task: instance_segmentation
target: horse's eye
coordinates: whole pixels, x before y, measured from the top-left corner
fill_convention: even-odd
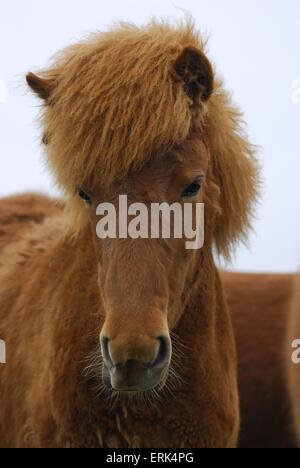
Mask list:
[[[201,188],[202,180],[201,176],[200,178],[199,176],[192,184],[185,189],[181,196],[181,198],[191,198],[196,196],[199,192]]]
[[[80,198],[87,204],[90,205],[92,204],[92,199],[87,193],[82,190],[80,190],[79,193]]]

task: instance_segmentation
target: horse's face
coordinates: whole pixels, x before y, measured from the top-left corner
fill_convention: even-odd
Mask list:
[[[101,240],[96,236],[97,217],[96,208],[100,203],[111,202],[117,208],[119,195],[128,195],[128,203],[141,202],[149,209],[152,202],[202,202],[205,195],[207,227],[205,248],[207,253],[214,241],[219,252],[228,256],[232,246],[247,233],[252,204],[257,194],[257,171],[252,148],[242,135],[239,114],[231,105],[227,95],[220,84],[215,83],[213,69],[191,24],[179,29],[151,22],[150,26],[140,29],[126,25],[69,48],[60,55],[52,67],[39,76],[29,72],[27,79],[29,86],[43,101],[44,142],[47,146],[47,160],[57,182],[68,195],[69,223],[72,234],[81,232],[86,226],[86,214],[77,197],[77,191],[88,202],[99,268],[99,287],[103,303],[104,323],[101,333],[105,383],[120,391],[147,390],[160,384],[166,375],[171,359],[170,330],[174,329],[183,311],[184,289],[196,276],[196,268],[200,269],[202,256],[186,249],[186,239],[130,239],[113,238]],[[201,126],[212,154],[210,164],[207,147],[194,130]],[[178,142],[184,142],[180,148],[174,149]],[[211,169],[205,181],[208,165]]]
[[[196,202],[203,202],[209,155],[201,135],[204,111],[214,89],[214,77],[212,67],[190,32],[177,34],[154,26],[146,36],[135,31],[136,38],[121,29],[111,41],[101,40],[90,49],[81,48],[69,59],[46,79],[29,73],[27,80],[31,88],[46,102],[45,121],[45,141],[48,145],[48,157],[61,184],[72,198],[76,189],[89,207],[99,268],[99,287],[103,304],[104,322],[101,332],[101,342],[104,367],[104,382],[110,387],[121,392],[150,390],[164,381],[170,364],[172,351],[170,333],[178,322],[182,313],[182,296],[188,277],[196,266],[196,251],[187,250],[187,239],[176,236],[171,222],[171,238],[152,239],[149,235],[153,225],[147,226],[148,238],[132,239],[118,235],[99,240],[97,211],[98,204],[111,203],[119,213],[119,195],[127,195],[129,204],[142,203],[149,214],[153,203],[192,203],[196,212]],[[131,220],[129,216],[125,230]],[[143,51],[140,55],[140,43]]]
[[[128,205],[135,203],[143,203],[151,213],[151,203],[190,203],[194,205],[204,201],[205,181],[209,158],[207,148],[198,137],[194,137],[163,160],[150,163],[138,173],[129,175],[120,183],[109,189],[90,194],[90,214],[92,222],[99,265],[99,284],[105,317],[104,325],[101,331],[101,342],[104,367],[103,379],[106,385],[122,392],[143,391],[154,388],[165,380],[170,365],[172,350],[170,333],[183,313],[181,297],[187,277],[192,268],[196,256],[195,251],[186,249],[186,238],[180,239],[174,238],[171,225],[171,239],[120,239],[120,238],[100,240],[96,234],[97,223],[99,219],[96,215],[96,206],[104,202],[113,204],[119,216],[119,195],[128,195]],[[129,215],[128,223],[133,220]]]

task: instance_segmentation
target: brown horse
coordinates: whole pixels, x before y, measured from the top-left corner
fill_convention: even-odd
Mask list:
[[[239,391],[241,406],[241,428],[239,442],[242,448],[287,448],[297,446],[296,442],[287,374],[287,361],[291,367],[292,341],[300,337],[300,329],[293,324],[287,346],[288,323],[295,275],[289,274],[257,274],[223,273],[222,278],[227,300],[233,321],[236,340],[238,361]],[[295,402],[299,400],[299,385],[298,395],[294,395]],[[296,374],[297,366],[293,365],[292,370]]]
[[[257,196],[257,169],[253,149],[243,134],[239,112],[233,108],[221,83],[216,80],[201,40],[191,24],[175,28],[165,24],[152,23],[144,28],[122,25],[107,33],[98,34],[60,54],[51,68],[38,77],[32,73],[27,76],[28,83],[44,102],[42,119],[49,166],[65,193],[65,209],[49,200],[33,196],[3,200],[0,205],[1,234],[0,303],[0,338],[6,341],[7,364],[0,369],[0,444],[8,447],[235,447],[239,429],[239,406],[236,372],[236,355],[232,326],[219,275],[213,259],[213,245],[227,257],[235,243],[247,234],[252,205]],[[152,202],[205,202],[205,244],[201,250],[186,250],[184,239],[99,239],[96,235],[96,207],[102,201],[115,203],[120,194],[127,194],[131,202],[143,202],[148,208]]]

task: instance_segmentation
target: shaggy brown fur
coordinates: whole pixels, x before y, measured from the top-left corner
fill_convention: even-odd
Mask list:
[[[2,446],[35,447],[231,447],[236,446],[239,424],[235,349],[230,319],[212,252],[214,242],[222,253],[228,255],[233,244],[246,235],[257,186],[257,171],[253,150],[241,132],[239,113],[231,106],[228,96],[214,79],[200,39],[191,25],[173,28],[166,24],[153,24],[145,28],[123,25],[108,33],[97,35],[64,51],[41,79],[30,73],[27,82],[46,102],[43,119],[50,168],[67,195],[66,205],[72,216],[66,221],[66,215],[53,213],[44,222],[29,229],[18,239],[9,239],[1,255],[0,288],[0,337],[7,342],[7,364],[0,372],[0,440]],[[206,242],[202,251],[182,251],[182,242],[133,242],[129,241],[100,242],[95,235],[95,214],[77,201],[78,188],[87,191],[97,203],[101,200],[115,200],[120,193],[130,193],[134,201],[175,201],[199,173],[207,176],[198,200],[206,203]],[[173,333],[174,350],[172,362],[177,376],[174,387],[170,392],[170,378],[150,403],[137,399],[97,397],[94,386],[99,385],[101,362],[99,351],[99,332],[104,329],[123,344],[122,351],[127,355],[135,350],[127,336],[148,336],[163,329],[165,333]],[[25,200],[20,196],[17,210],[23,212]],[[83,370],[87,366],[92,372],[88,379],[84,377]],[[8,200],[0,204],[0,211],[7,210]],[[4,230],[11,230],[9,218]]]
[[[10,197],[2,200],[0,216],[0,253],[7,245],[9,243],[19,240],[23,237],[26,230],[31,228],[36,224],[41,224],[45,221],[46,217],[50,217],[60,212],[63,204],[59,201],[51,200],[45,196],[33,194],[28,194],[22,197],[22,204],[20,204],[20,196]]]

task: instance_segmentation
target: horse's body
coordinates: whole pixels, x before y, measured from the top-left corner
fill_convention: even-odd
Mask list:
[[[132,415],[126,404],[115,405],[112,416],[107,418],[105,407],[98,406],[95,389],[82,376],[82,371],[88,363],[84,360],[95,345],[93,337],[93,320],[87,324],[86,316],[81,317],[79,309],[85,305],[79,303],[77,318],[69,322],[73,324],[74,330],[64,324],[69,318],[57,316],[54,323],[49,309],[34,322],[31,313],[34,309],[33,303],[29,309],[24,308],[25,314],[20,320],[26,325],[38,327],[39,331],[33,348],[33,331],[22,327],[21,338],[11,338],[12,320],[4,319],[2,311],[0,336],[6,337],[8,346],[8,362],[16,364],[0,371],[0,387],[5,388],[4,381],[13,382],[3,400],[0,410],[1,446],[67,446],[71,445],[112,446],[174,446],[199,444],[195,433],[190,434],[190,439],[186,441],[187,430],[177,415],[178,435],[168,433],[169,422],[161,408],[143,410],[141,415],[137,410]],[[293,427],[286,375],[286,356],[290,357],[291,349],[286,350],[287,317],[291,300],[294,279],[294,275],[262,275],[222,273],[221,277],[224,285],[229,308],[233,321],[238,353],[239,390],[241,405],[241,424],[240,447],[290,447],[296,444]],[[44,248],[45,239],[40,236],[43,220],[49,217],[49,208],[54,218],[61,213],[61,206],[45,198],[33,195],[13,198],[1,201],[0,210],[1,231],[0,242],[2,259],[9,258],[12,265],[22,265],[19,278],[13,277],[7,288],[1,287],[1,292],[11,289],[11,303],[16,302],[18,288],[24,287],[32,275],[26,272],[31,246],[46,258],[45,268],[49,269],[53,246],[59,241],[59,230],[55,228],[55,235],[48,248]],[[63,355],[51,373],[53,358],[51,349],[43,350],[45,341],[42,336],[49,333],[48,327],[55,323],[54,327],[69,329],[70,336],[74,335],[69,344],[71,348],[64,351],[74,355],[77,366],[64,368],[69,379],[81,380],[78,407],[74,404],[73,410],[78,416],[64,413],[71,409],[64,401],[75,401],[73,393],[77,385],[63,387],[60,364],[65,361]],[[57,428],[67,416],[75,417],[67,435],[61,437]],[[174,392],[174,405],[182,403],[188,419],[187,408],[184,403],[184,394]],[[90,432],[88,439],[85,433],[80,440],[80,425],[84,423],[86,417],[92,421],[87,422]],[[59,383],[57,390],[62,402],[56,400],[53,384],[47,383],[56,377]],[[295,379],[293,388],[294,402],[299,403],[299,387]],[[27,404],[21,408],[15,404],[21,394],[26,395]],[[192,414],[200,409],[196,400],[187,402]],[[149,432],[142,422],[145,416],[152,422]],[[297,327],[293,321],[291,337],[295,339]],[[176,416],[171,408],[169,415],[175,425]],[[22,377],[24,372],[30,374],[30,384]],[[201,400],[201,391],[195,387],[195,393]],[[53,411],[57,404],[62,404],[62,410]],[[97,297],[97,289],[86,294]],[[10,419],[10,423],[6,428],[2,422]],[[24,233],[27,233],[26,247],[23,240]],[[156,424],[157,430],[153,434],[152,424]],[[39,240],[32,241],[35,231]],[[80,335],[85,338],[78,347]],[[67,258],[73,257],[73,247]],[[13,237],[17,232],[19,240]],[[72,369],[75,375],[68,375]],[[20,259],[17,263],[14,254]],[[35,361],[34,354],[40,357]],[[42,438],[36,431],[43,433]],[[64,348],[69,347],[66,341]],[[19,253],[15,248],[19,245]],[[57,279],[61,283],[59,273]],[[196,342],[198,334],[193,338]]]
[[[0,295],[0,337],[6,341],[7,363],[0,371],[0,442],[2,446],[74,447],[234,447],[237,443],[239,424],[236,353],[232,326],[213,252],[214,245],[220,254],[228,257],[234,244],[247,235],[257,194],[258,173],[254,149],[243,133],[240,112],[234,108],[205,55],[203,42],[191,24],[175,27],[154,22],[144,28],[122,25],[105,34],[98,34],[62,52],[52,66],[39,77],[31,73],[27,77],[28,84],[43,101],[43,127],[49,167],[65,193],[65,210],[42,198],[18,198],[2,201],[0,207],[1,234]],[[96,209],[103,202],[114,204],[121,194],[127,194],[131,203],[148,208],[158,203],[182,205],[189,201],[194,210],[197,203],[205,203],[205,243],[201,250],[186,250],[184,237],[175,235],[157,239],[116,236],[98,239]],[[31,220],[30,205],[36,207]],[[96,395],[102,384],[105,393]]]
[[[178,356],[180,363],[178,371],[183,383],[162,395],[160,401],[109,399],[105,394],[99,399],[100,357],[97,353],[99,324],[103,315],[99,309],[97,274],[89,241],[90,233],[86,232],[75,244],[64,238],[58,207],[45,199],[27,196],[0,201],[1,239],[5,239],[6,247],[1,250],[0,293],[1,306],[0,335],[7,343],[7,365],[0,370],[0,443],[2,447],[224,447],[235,446],[238,433],[237,395],[235,387],[231,391],[227,373],[234,375],[235,352],[225,332],[229,322],[217,273],[213,273],[215,284],[214,288],[203,282],[200,291],[194,291],[184,323],[174,330],[179,341]],[[216,336],[211,336],[211,311],[216,302],[218,308]],[[20,239],[9,241],[12,229],[24,232]],[[21,217],[16,225],[15,212],[26,214],[26,228]],[[99,362],[91,373],[84,371],[98,357]],[[38,206],[39,215],[31,214],[30,206]],[[87,286],[84,279],[88,271],[90,280]],[[49,219],[49,206],[53,214]],[[203,311],[199,317],[198,306]],[[96,354],[89,359],[92,350]]]
[[[241,422],[240,445],[244,448],[281,448],[294,447],[296,443],[291,411],[291,401],[289,396],[286,363],[291,361],[291,339],[287,348],[286,343],[288,320],[293,289],[294,275],[223,273],[222,277],[227,299],[233,322],[237,346],[239,387],[241,406]]]

